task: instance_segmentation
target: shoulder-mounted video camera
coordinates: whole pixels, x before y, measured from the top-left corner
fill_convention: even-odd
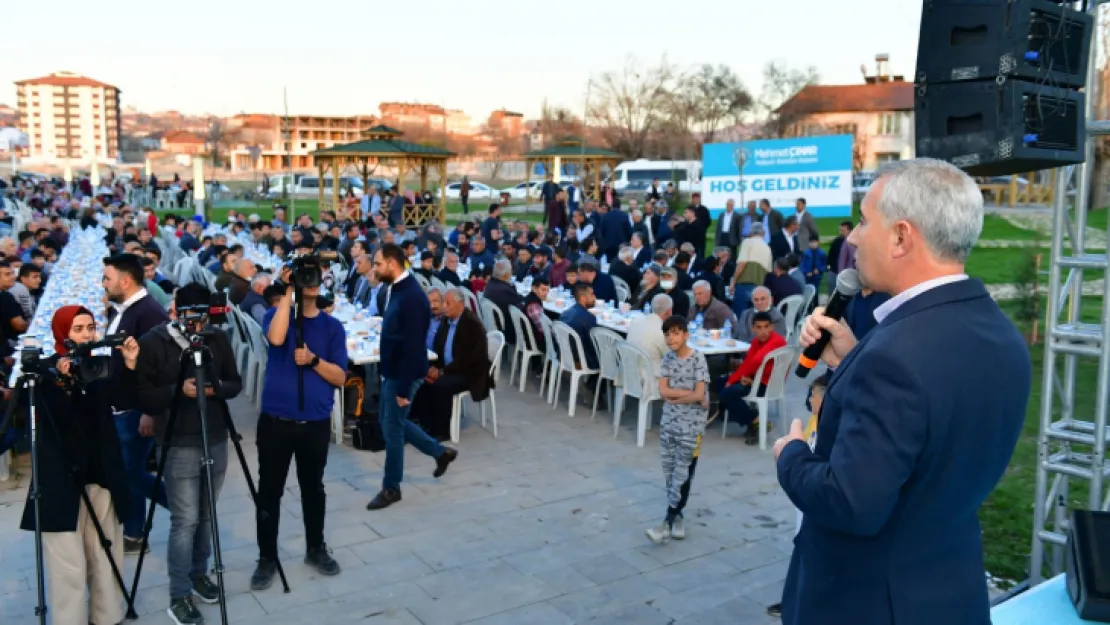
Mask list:
[[[324,264],[336,261],[340,257],[336,251],[322,250],[317,252],[295,255],[288,259],[285,266],[291,270],[291,277],[292,285],[297,289],[318,287],[322,285]]]
[[[103,348],[113,349],[122,346],[128,337],[125,332],[106,336],[99,341],[77,344],[67,339],[64,344],[67,350],[65,357],[71,361],[69,376],[81,385],[110,378],[112,355],[100,356],[93,355],[93,352]],[[25,341],[20,353],[20,368],[23,373],[40,375],[44,374],[57,375],[56,371],[59,355],[44,358],[41,346],[35,341]]]

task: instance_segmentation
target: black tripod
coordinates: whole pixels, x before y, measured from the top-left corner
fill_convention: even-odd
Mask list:
[[[33,372],[23,372],[14,386],[10,402],[3,421],[0,425],[0,440],[12,424],[21,393],[26,388],[28,403],[28,416],[32,471],[29,495],[33,506],[35,522],[34,540],[36,560],[37,604],[35,611],[41,625],[45,625],[47,609],[46,605],[42,538],[41,495],[39,480],[39,462],[36,397],[41,375]],[[118,565],[111,553],[112,542],[107,538],[83,483],[78,466],[71,461],[64,447],[65,442],[47,404],[43,402],[43,414],[60,445],[85,508],[97,534],[98,540],[107,557],[115,579],[129,605],[133,604],[133,596],[128,593]]]
[[[156,474],[154,489],[145,522],[143,538],[126,613],[128,619],[139,618],[134,608],[134,599],[149,541],[149,537],[156,506],[157,490],[162,481],[178,413],[178,407],[188,369],[186,365],[190,363],[194,366],[196,398],[200,421],[202,453],[201,462],[204,472],[203,478],[208,499],[210,528],[212,539],[214,570],[216,574],[222,623],[226,625],[227,621],[225,584],[223,577],[224,573],[216,508],[216,496],[213,486],[212,467],[213,463],[208,438],[208,423],[207,400],[205,389],[209,384],[219,392],[219,376],[212,374],[212,354],[199,335],[190,335],[190,345],[182,350],[179,373]],[[225,422],[230,439],[234,446],[253,501],[257,502],[257,493],[241,445],[242,437],[235,428],[230,415],[226,415]],[[291,591],[280,563],[275,558],[275,564],[286,593]],[[258,514],[267,514],[259,509]]]

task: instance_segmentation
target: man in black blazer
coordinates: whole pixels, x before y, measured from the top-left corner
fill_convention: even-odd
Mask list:
[[[735,205],[734,200],[730,199],[726,202],[725,210],[717,217],[715,242],[718,247],[727,247],[734,257],[741,242],[744,217],[735,212]]]
[[[109,305],[107,335],[124,332],[138,340],[150,330],[169,320],[167,312],[144,288],[144,270],[139,256],[132,254],[119,254],[103,260],[103,285]],[[147,460],[154,442],[150,435],[140,434],[141,410],[117,410],[114,416],[125,468],[131,487],[132,498],[128,516],[124,521],[124,549],[126,553],[137,553],[141,546],[145,513],[145,501],[155,490],[155,479],[147,470]],[[113,369],[119,371],[123,366],[123,357],[113,350]],[[159,505],[167,505],[164,489],[159,485],[156,496]]]
[[[416,280],[405,267],[405,257],[400,247],[394,244],[385,244],[375,253],[374,270],[383,284],[387,285],[380,348],[381,387],[379,417],[386,448],[386,456],[381,490],[366,507],[370,510],[382,509],[402,500],[400,486],[403,478],[405,445],[410,444],[426,455],[435,459],[436,467],[432,477],[441,477],[457,456],[457,451],[442,446],[408,419],[412,400],[428,372],[426,342],[431,320],[430,304],[426,295]]]
[[[472,401],[485,400],[494,384],[490,371],[486,330],[477,315],[467,308],[465,295],[457,288],[448,290],[444,297],[444,322],[440,324],[433,341],[436,357],[430,366],[424,383],[417,392],[412,411],[414,418],[432,436],[442,441],[450,439],[451,402],[454,395],[469,391]],[[447,342],[451,336],[450,350]]]
[[[796,234],[798,230],[798,222],[796,216],[789,216],[785,221],[781,231],[771,236],[769,244],[772,252],[773,261],[793,254],[800,254],[804,251],[799,248],[798,241]]]
[[[878,325],[858,342],[846,326],[825,316],[819,307],[800,333],[802,346],[814,343],[824,329],[833,337],[820,358],[834,369],[819,412],[815,441],[805,435],[800,420],[773,446],[779,483],[802,515],[782,598],[782,622],[786,625],[922,625],[936,623],[987,625],[991,622],[978,511],[1007,468],[1024,424],[1032,373],[1029,353],[1022,336],[991,298],[981,282],[967,277],[964,266],[983,224],[983,200],[975,181],[956,167],[930,158],[898,162],[880,173],[861,204],[862,222],[847,239],[857,248],[857,265],[862,283],[893,298],[873,311]],[[879,199],[907,198],[884,214]]]
[[[632,234],[632,225],[628,214],[618,208],[612,207],[601,219],[599,243],[602,253],[611,261],[615,259],[621,245],[630,241]]]

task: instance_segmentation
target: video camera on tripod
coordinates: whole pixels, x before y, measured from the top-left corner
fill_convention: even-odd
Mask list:
[[[188,306],[179,306],[175,308],[176,320],[172,326],[177,330],[194,346],[203,345],[206,337],[211,335],[213,325],[222,325],[227,323],[230,310],[226,292],[216,292],[211,294],[208,303]]]
[[[111,365],[112,359],[111,355],[101,356],[93,355],[93,352],[103,348],[113,349],[122,346],[129,336],[125,332],[105,336],[100,341],[78,344],[67,339],[64,344],[67,350],[65,357],[71,361],[69,375],[79,384],[83,386],[95,381],[108,379],[111,374]],[[41,375],[45,374],[56,375],[57,356],[43,358],[43,351],[38,342],[25,339],[20,352],[20,368],[23,373]]]

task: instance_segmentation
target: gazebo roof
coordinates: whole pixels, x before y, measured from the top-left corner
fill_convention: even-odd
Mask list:
[[[352,143],[337,145],[327,148],[314,151],[309,154],[315,158],[333,156],[381,156],[390,157],[402,155],[449,158],[455,156],[454,152],[438,147],[422,145],[401,140],[402,132],[396,129],[383,125],[378,125],[362,132],[364,139]]]
[[[556,146],[527,152],[523,157],[531,159],[556,157],[598,159],[615,159],[624,158],[619,153],[606,149],[586,144],[578,137],[566,137]]]

